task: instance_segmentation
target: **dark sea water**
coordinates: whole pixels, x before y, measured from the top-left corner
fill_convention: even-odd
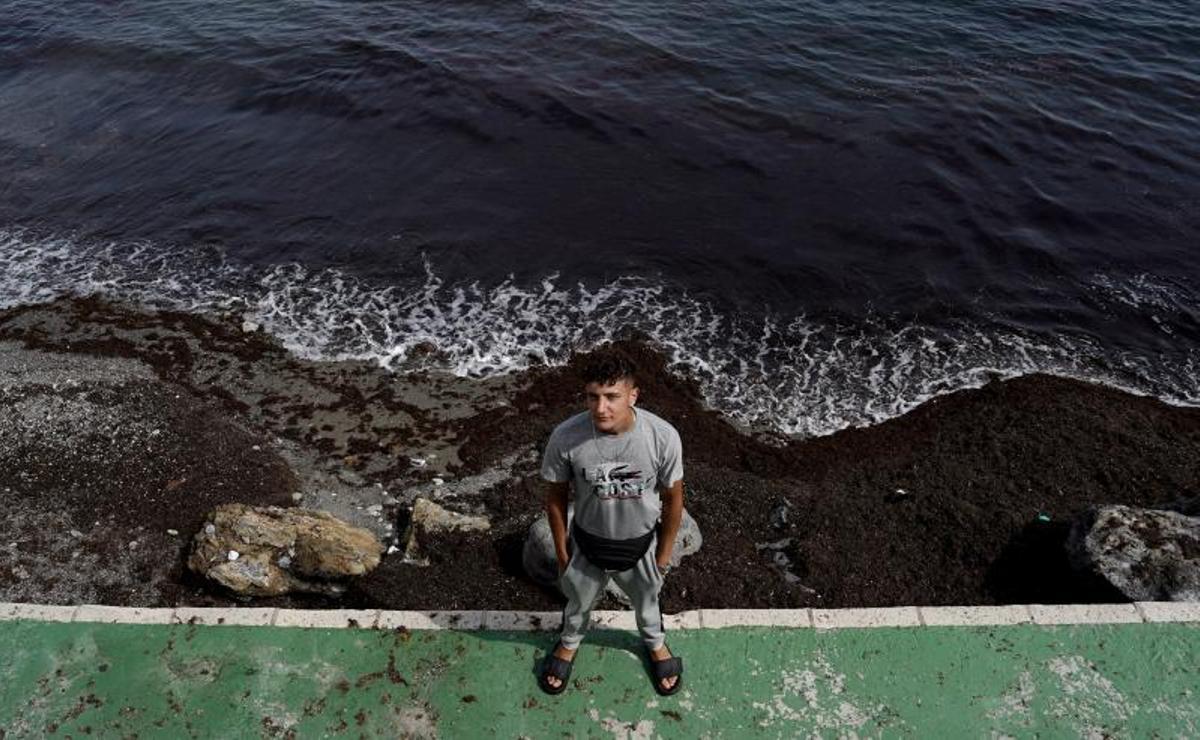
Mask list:
[[[1200,403],[1200,11],[1195,2],[850,2],[350,2],[54,2],[17,0],[0,9],[0,307],[88,291],[189,309],[239,311],[309,357],[369,357],[403,368],[410,347],[433,340],[454,372],[483,375],[559,360],[571,349],[634,327],[648,333],[702,380],[710,403],[742,421],[797,434],[821,433],[894,415],[937,393],[1038,370],[1103,381],[1179,403]]]

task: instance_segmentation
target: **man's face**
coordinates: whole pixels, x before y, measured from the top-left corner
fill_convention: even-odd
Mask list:
[[[585,393],[591,418],[596,428],[603,433],[618,433],[626,431],[632,427],[634,420],[633,406],[636,402],[638,390],[628,379],[622,379],[610,384],[602,384],[598,382],[588,383],[585,387]]]

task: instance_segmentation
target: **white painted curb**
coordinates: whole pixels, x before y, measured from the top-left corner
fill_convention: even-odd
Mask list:
[[[1046,625],[1073,624],[1105,624],[1142,622],[1143,618],[1133,603],[1125,604],[1093,605],[1089,604],[1077,605],[1030,605],[1035,624]]]
[[[957,606],[921,607],[919,611],[922,623],[927,626],[991,626],[1028,624],[1034,621],[1030,607],[1025,605],[1006,605],[1000,606],[962,607]]]
[[[1033,625],[1044,626],[1150,623],[1200,623],[1200,602],[1137,602],[1129,604],[961,606],[772,610],[704,609],[665,615],[668,629],[716,629],[734,627],[764,627],[829,630],[833,629],[963,627]],[[265,608],[134,608],[97,605],[49,605],[0,602],[0,621],[29,621],[128,624],[160,624],[220,626],[263,626],[336,629],[340,628],[434,630],[558,631],[562,622],[560,612],[492,611],[293,610]],[[631,611],[596,611],[592,613],[592,625],[599,629],[635,629]]]
[[[917,627],[921,625],[921,619],[918,607],[892,607],[884,608],[813,609],[813,626],[822,629],[866,628],[891,627]]]

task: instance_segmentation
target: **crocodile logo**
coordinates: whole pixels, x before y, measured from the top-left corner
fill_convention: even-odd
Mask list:
[[[585,477],[592,486],[593,494],[602,500],[615,499],[635,499],[640,498],[644,495],[646,487],[641,470],[631,468],[630,463],[601,463],[586,471]]]

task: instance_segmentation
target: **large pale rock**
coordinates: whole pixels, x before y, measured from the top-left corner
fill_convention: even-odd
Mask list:
[[[557,588],[559,578],[557,558],[555,554],[553,539],[548,520],[545,516],[539,516],[530,528],[523,549],[523,563],[526,573],[536,582],[542,585]],[[670,563],[672,567],[678,566],[682,559],[699,551],[703,540],[698,525],[685,508]],[[629,601],[616,585],[610,582],[607,589],[608,593],[624,603]],[[568,531],[573,520],[574,512],[574,505],[568,505]]]
[[[253,507],[240,504],[228,504],[215,508],[194,538],[188,565],[194,571],[238,593],[255,596],[271,596],[294,592],[340,593],[343,588],[332,580],[367,573],[379,563],[384,548],[370,531],[350,525],[326,512],[301,508]]]
[[[1072,560],[1077,566],[1097,572],[1130,599],[1144,601],[1200,601],[1200,518],[1173,511],[1142,509],[1116,505],[1100,507],[1074,521],[1068,545]]]
[[[424,498],[418,498],[413,505],[405,546],[405,560],[419,564],[429,564],[423,553],[421,543],[439,534],[455,532],[478,532],[487,531],[492,527],[488,517],[470,515],[454,512]]]

